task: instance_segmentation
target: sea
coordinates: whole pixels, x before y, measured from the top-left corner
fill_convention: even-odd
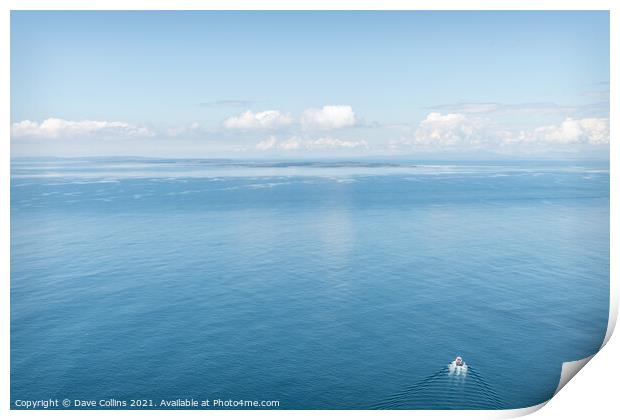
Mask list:
[[[142,405],[122,408],[161,409],[161,400],[185,399],[278,402],[276,409],[505,409],[531,406],[550,399],[558,385],[562,363],[587,357],[598,351],[606,332],[609,310],[609,163],[596,161],[509,161],[457,162],[398,160],[318,161],[116,158],[14,158],[11,163],[11,344],[11,401],[52,399],[83,400],[147,401]],[[448,365],[460,355],[469,369],[457,376]]]

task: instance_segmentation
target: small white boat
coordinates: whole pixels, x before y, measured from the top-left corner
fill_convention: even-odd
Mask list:
[[[468,367],[466,363],[464,361],[461,356],[457,356],[455,360],[449,364],[449,373],[452,377],[452,375],[459,376],[465,376],[467,372]]]

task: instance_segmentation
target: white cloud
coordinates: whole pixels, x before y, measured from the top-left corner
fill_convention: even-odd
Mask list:
[[[455,146],[465,143],[472,144],[476,144],[481,142],[480,130],[482,125],[481,121],[476,120],[469,118],[462,114],[455,113],[443,114],[436,112],[431,112],[427,116],[419,125],[415,133],[415,143],[425,145],[450,146]]]
[[[284,140],[278,140],[273,136],[270,137],[260,142],[255,146],[257,150],[264,151],[271,150],[290,151],[303,149],[304,150],[325,150],[348,149],[368,149],[368,143],[364,140],[353,141],[351,140],[343,140],[326,137],[315,139],[304,139],[294,136]]]
[[[574,144],[605,144],[609,143],[610,133],[609,120],[605,118],[590,118],[576,119],[568,118],[558,125],[552,125],[540,127],[530,131],[522,131],[517,139],[511,142],[518,141],[528,143]]]
[[[256,149],[262,151],[273,149],[277,144],[277,140],[274,136],[270,136],[270,137],[256,144]]]
[[[388,149],[397,149],[401,147],[419,147],[429,149],[456,149],[479,148],[483,146],[490,149],[498,148],[504,145],[531,147],[538,145],[557,145],[584,144],[596,145],[609,143],[610,131],[608,118],[586,118],[578,119],[566,118],[561,124],[542,126],[525,130],[509,130],[504,128],[499,124],[489,119],[478,118],[459,113],[442,114],[437,112],[430,112],[418,126],[413,137],[389,141]]]
[[[287,151],[296,150],[302,147],[303,145],[302,141],[298,138],[296,137],[292,137],[288,139],[280,142],[277,145],[279,149]]]
[[[49,118],[40,123],[28,120],[13,123],[11,127],[11,137],[19,138],[58,139],[65,138],[88,137],[115,138],[136,138],[151,137],[155,134],[148,127],[140,126],[118,121],[101,121],[91,120],[73,121],[54,118]]]
[[[357,120],[354,112],[351,106],[345,105],[326,105],[320,108],[310,108],[305,110],[299,118],[293,118],[290,114],[281,112],[276,110],[271,110],[259,112],[247,111],[235,116],[232,116],[224,120],[222,124],[224,128],[234,130],[246,131],[263,130],[273,130],[294,124],[299,125],[306,130],[330,130],[353,126],[356,124]]]
[[[303,127],[307,129],[314,129],[325,130],[342,128],[352,126],[356,124],[356,116],[351,106],[345,105],[326,105],[319,109],[315,108],[311,108],[304,111],[300,121]]]
[[[249,110],[237,116],[233,116],[226,119],[223,123],[224,128],[236,130],[241,130],[245,131],[250,130],[265,130],[279,128],[293,123],[293,119],[287,114],[283,114],[276,110],[269,110],[255,113]]]

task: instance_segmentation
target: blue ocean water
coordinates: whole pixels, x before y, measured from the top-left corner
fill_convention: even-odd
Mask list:
[[[599,348],[606,331],[609,296],[609,173],[607,163],[579,162],[410,163],[406,162],[242,162],[210,160],[124,159],[21,159],[12,161],[11,198],[11,399],[206,399],[278,400],[284,409],[415,408],[513,408],[530,406],[550,398],[558,384],[562,362],[587,357]],[[446,365],[460,354],[470,367],[466,377],[450,376]]]

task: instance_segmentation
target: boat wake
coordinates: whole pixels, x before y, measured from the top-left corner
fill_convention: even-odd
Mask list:
[[[475,369],[467,364],[458,365],[453,362],[401,391],[370,407],[374,409],[503,409],[505,405],[501,398]]]

